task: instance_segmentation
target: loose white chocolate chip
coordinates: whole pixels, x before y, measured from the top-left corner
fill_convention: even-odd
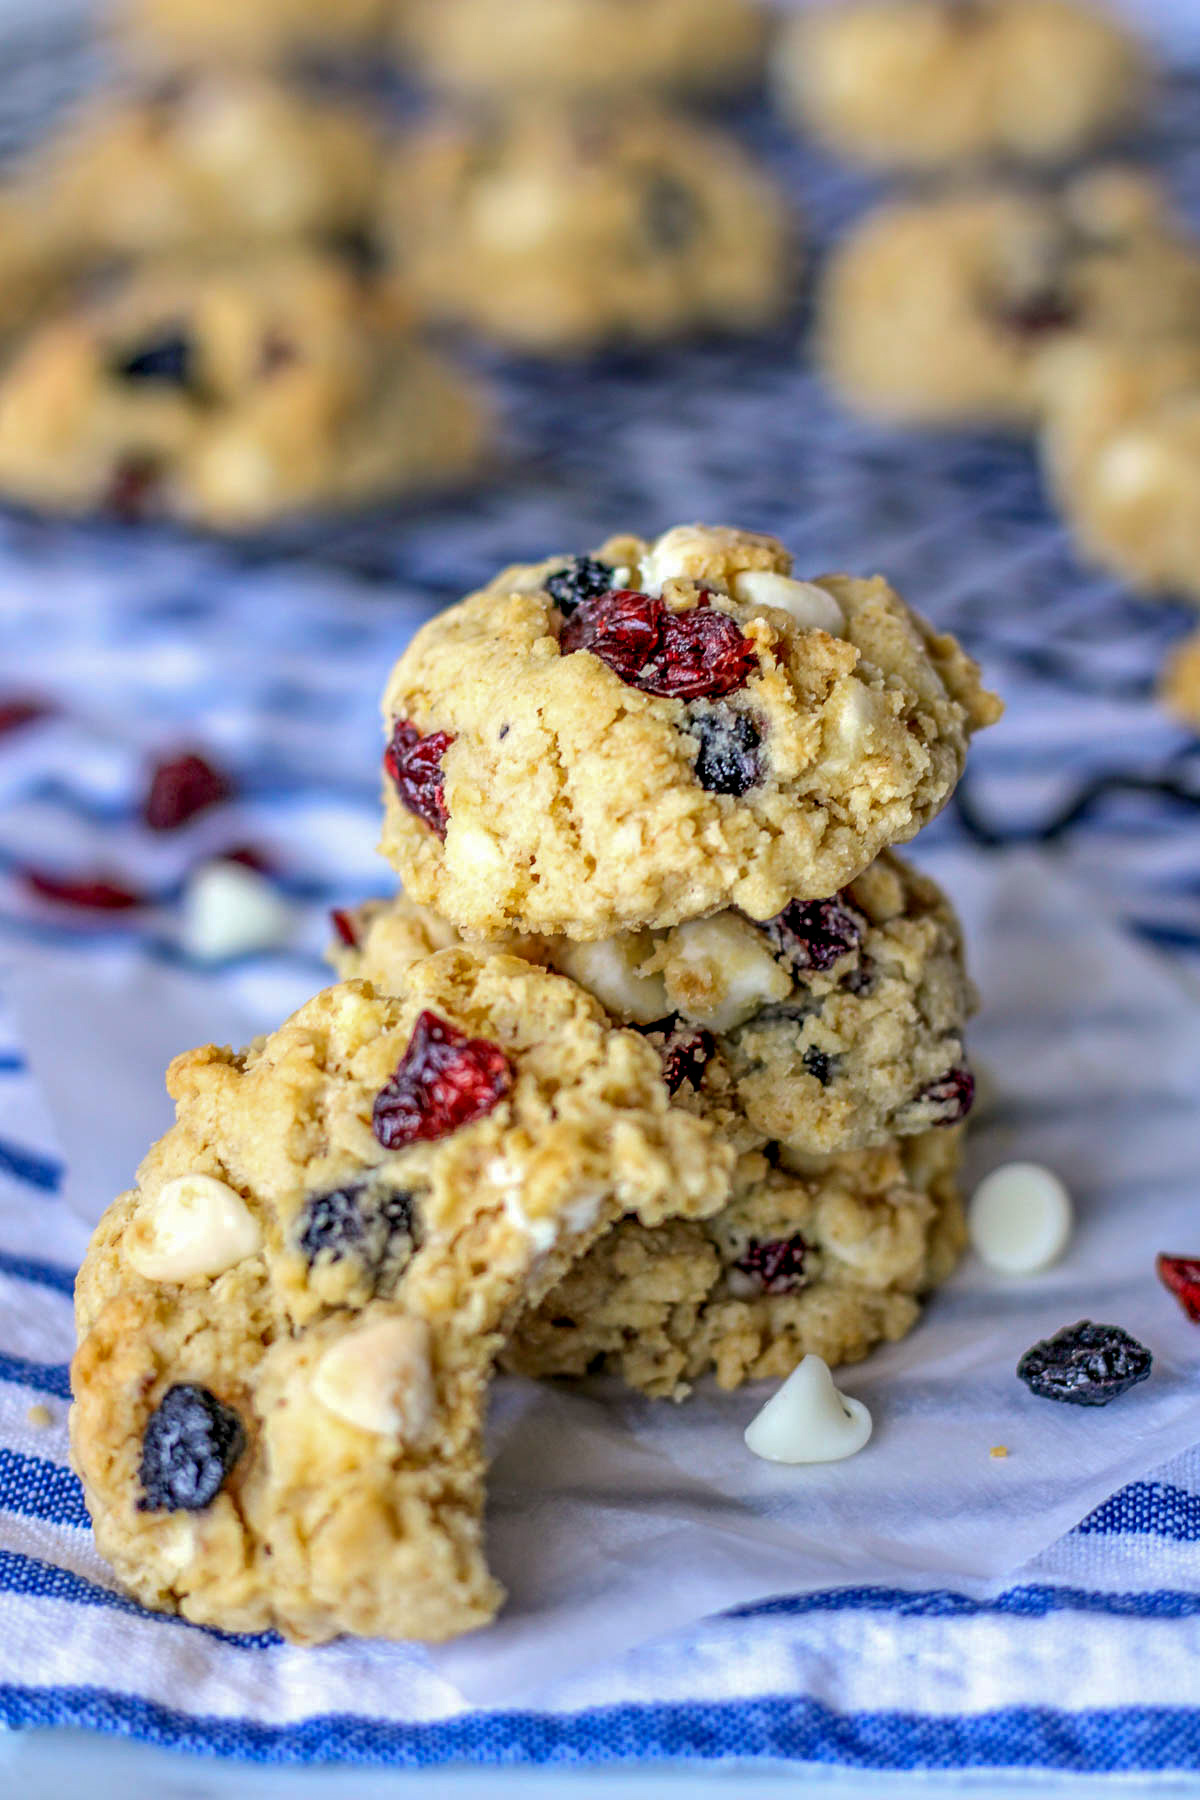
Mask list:
[[[776,961],[762,937],[747,920],[728,912],[682,925],[671,934],[664,969],[667,991],[672,1003],[668,1011],[680,1010],[695,1022],[717,1032],[727,1032],[745,1021],[766,1004],[783,1000],[791,991],[791,979]]]
[[[408,1316],[374,1319],[355,1328],[325,1351],[314,1371],[312,1386],[316,1398],[331,1413],[360,1429],[381,1436],[395,1436],[408,1443],[416,1442],[426,1431],[434,1411],[434,1385],[430,1366],[430,1330],[423,1320]]]
[[[766,570],[741,571],[734,579],[733,587],[736,597],[745,603],[757,607],[768,606],[785,611],[804,630],[819,629],[833,636],[842,636],[845,630],[845,617],[837,600],[819,585]]]
[[[596,997],[607,1010],[619,1018],[645,1024],[661,1019],[671,1011],[665,983],[661,975],[644,976],[638,971],[650,956],[652,947],[640,934],[623,934],[609,939],[555,946],[554,965]]]
[[[262,1231],[240,1195],[221,1180],[197,1172],[172,1179],[140,1208],[129,1235],[127,1252],[130,1263],[141,1276],[154,1281],[179,1282],[195,1277],[213,1277],[258,1252],[262,1245]]]
[[[198,960],[212,961],[277,946],[288,937],[293,922],[290,909],[268,880],[256,871],[234,862],[221,860],[203,865],[190,877],[184,894],[181,939],[185,949]]]
[[[973,1248],[987,1266],[999,1272],[1014,1275],[1036,1273],[1049,1267],[1061,1257],[1070,1239],[1073,1225],[1073,1208],[1068,1190],[1056,1174],[1040,1164],[1016,1161],[996,1169],[978,1184],[968,1205],[968,1234]]]
[[[830,1462],[853,1456],[866,1445],[872,1433],[872,1417],[863,1403],[838,1392],[826,1363],[819,1356],[808,1354],[746,1428],[744,1435],[748,1449],[765,1460],[791,1464]]]

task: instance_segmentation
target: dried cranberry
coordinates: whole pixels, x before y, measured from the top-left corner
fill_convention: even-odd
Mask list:
[[[706,1029],[679,1025],[667,1037],[661,1050],[663,1078],[670,1093],[675,1095],[685,1083],[694,1089],[699,1089],[707,1064],[714,1052],[716,1042]]]
[[[792,902],[778,915],[763,926],[767,935],[796,972],[826,972],[845,956],[858,949],[867,930],[867,920],[842,892],[828,899]]]
[[[118,459],[114,467],[109,486],[102,503],[104,509],[126,523],[136,523],[146,518],[158,497],[163,470],[157,459],[147,455],[131,454]]]
[[[50,714],[53,709],[50,703],[31,697],[19,697],[4,701],[0,700],[0,737],[5,735]]]
[[[442,731],[423,736],[409,721],[401,720],[394,725],[392,738],[384,756],[384,767],[394,786],[402,805],[444,839],[449,817],[444,798],[444,775],[440,761],[454,740],[453,736]]]
[[[357,929],[351,914],[343,909],[335,908],[330,910],[330,920],[339,939],[344,946],[357,949],[359,943]]]
[[[547,578],[546,588],[563,618],[569,618],[582,602],[611,591],[614,571],[611,565],[587,556],[576,556]]]
[[[915,1103],[937,1107],[942,1115],[931,1121],[934,1127],[943,1127],[957,1123],[968,1114],[974,1101],[975,1085],[973,1074],[966,1065],[960,1065],[924,1089],[916,1096]]]
[[[1189,1257],[1160,1253],[1156,1259],[1156,1270],[1160,1280],[1175,1295],[1187,1316],[1192,1322],[1200,1324],[1200,1257]]]
[[[757,1284],[763,1293],[770,1295],[782,1295],[796,1292],[805,1285],[804,1265],[809,1246],[800,1234],[785,1240],[751,1241],[742,1257],[735,1260],[734,1268]]]
[[[686,729],[699,740],[699,748],[693,771],[701,786],[709,792],[739,797],[758,784],[762,777],[758,752],[762,739],[761,731],[751,716],[719,702],[708,711],[694,715]]]
[[[100,911],[122,911],[144,904],[145,896],[121,882],[100,875],[81,878],[60,877],[48,872],[30,868],[23,871],[23,879],[31,890],[46,898],[85,909]]]
[[[487,1040],[471,1038],[427,1009],[419,1015],[407,1048],[390,1081],[377,1095],[373,1110],[373,1130],[378,1140],[386,1149],[398,1149],[411,1142],[436,1140],[488,1114],[513,1084],[512,1068],[500,1046]]]
[[[1021,1358],[1016,1373],[1037,1396],[1071,1404],[1091,1406],[1105,1405],[1150,1375],[1152,1364],[1151,1353],[1121,1328],[1082,1320],[1033,1345]]]
[[[1058,289],[1047,287],[1006,301],[1000,306],[1000,322],[1006,330],[1024,339],[1038,339],[1075,326],[1079,321],[1079,308]]]
[[[137,1503],[139,1511],[202,1510],[212,1502],[246,1446],[246,1433],[239,1413],[221,1403],[207,1387],[187,1382],[170,1387],[149,1418],[143,1437],[140,1476],[143,1492]]]
[[[233,791],[229,779],[202,756],[194,752],[186,752],[157,764],[153,771],[143,810],[144,821],[151,830],[164,832],[176,829],[206,809],[229,798]]]
[[[564,627],[560,640],[563,655],[587,650],[606,663],[625,682],[653,695],[683,699],[718,698],[744,686],[756,665],[753,645],[728,615],[710,608],[706,597],[690,612],[673,613],[660,598],[621,588],[581,603]]]
[[[271,856],[252,845],[242,844],[218,852],[214,860],[234,863],[258,873],[269,876],[276,873],[276,865]]]

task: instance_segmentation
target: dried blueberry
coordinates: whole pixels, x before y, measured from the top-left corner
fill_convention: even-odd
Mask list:
[[[867,930],[867,920],[842,892],[826,899],[792,902],[762,928],[795,972],[827,972],[844,957],[857,950]]]
[[[350,1186],[311,1197],[306,1201],[298,1241],[310,1264],[324,1253],[337,1261],[361,1243],[366,1231],[362,1202],[365,1190],[360,1186]]]
[[[160,336],[146,340],[132,351],[118,357],[113,364],[113,373],[124,381],[156,383],[186,389],[191,385],[193,376],[193,348],[190,340],[180,327],[173,327],[164,331]]]
[[[798,1234],[786,1240],[751,1241],[743,1255],[732,1266],[767,1295],[782,1295],[796,1292],[805,1285],[804,1264],[809,1247],[803,1237]]]
[[[171,1386],[150,1417],[144,1432],[140,1472],[143,1494],[137,1503],[140,1511],[200,1510],[210,1505],[246,1446],[246,1432],[237,1412],[221,1403],[207,1387],[185,1382]]]
[[[615,571],[611,565],[587,556],[578,556],[571,559],[547,579],[546,587],[558,610],[564,618],[570,617],[581,603],[611,590]]]
[[[414,1248],[417,1239],[412,1195],[405,1191],[391,1192],[381,1199],[370,1183],[359,1183],[309,1197],[301,1216],[298,1243],[311,1267],[321,1256],[334,1263],[351,1254],[357,1258],[376,1287],[387,1274],[398,1274]]]
[[[1021,1358],[1016,1372],[1035,1395],[1066,1403],[1089,1406],[1103,1406],[1149,1376],[1152,1364],[1151,1353],[1121,1328],[1082,1320],[1033,1345]]]
[[[823,1088],[828,1086],[833,1076],[836,1058],[814,1046],[809,1045],[802,1054],[802,1061],[804,1068]]]
[[[373,1132],[384,1148],[394,1150],[416,1141],[435,1141],[490,1113],[513,1084],[513,1071],[500,1045],[468,1035],[427,1009],[418,1016],[408,1046],[390,1081],[377,1094],[373,1109]]]
[[[662,1019],[633,1027],[653,1042],[660,1052],[664,1082],[672,1095],[676,1094],[685,1083],[698,1091],[705,1069],[715,1050],[715,1040],[710,1032],[681,1019],[676,1013]]]
[[[701,210],[693,190],[672,175],[657,172],[646,182],[642,202],[642,219],[647,236],[657,249],[668,252],[677,252],[685,248],[693,241],[700,224]]]
[[[758,752],[762,739],[761,731],[751,716],[718,702],[708,710],[694,715],[686,728],[700,743],[693,771],[701,786],[710,792],[739,797],[759,783],[762,775]]]

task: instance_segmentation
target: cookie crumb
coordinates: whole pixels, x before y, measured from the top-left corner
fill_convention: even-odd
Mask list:
[[[1009,1454],[1009,1450],[1007,1446],[1001,1444],[992,1446],[989,1452],[990,1459],[998,1460],[1007,1458]]]
[[[36,1403],[29,1407],[27,1414],[27,1419],[30,1425],[40,1429],[48,1428],[54,1423],[53,1416],[50,1411],[44,1404]]]

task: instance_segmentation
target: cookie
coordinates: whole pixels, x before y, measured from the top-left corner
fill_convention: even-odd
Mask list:
[[[244,0],[123,0],[123,25],[127,50],[135,60],[168,66],[337,62],[378,52],[386,42],[393,7],[389,0],[258,0],[248,5]]]
[[[874,168],[922,171],[950,168],[969,160],[1006,159],[1032,163],[1065,162],[1129,127],[1145,112],[1149,84],[1146,59],[1136,40],[1101,10],[1065,0],[846,0],[841,4],[802,11],[783,26],[773,55],[773,82],[781,107],[819,141],[841,156]]]
[[[298,251],[215,266],[174,263],[125,276],[112,292],[34,330],[0,380],[0,493],[42,509],[74,513],[107,512],[126,518],[168,517],[223,530],[245,530],[302,511],[350,507],[467,475],[478,458],[485,428],[480,402],[464,378],[425,348],[397,307],[334,259]]]
[[[1196,503],[1200,470],[1200,333],[1189,338],[1155,344],[1093,342],[1065,349],[1042,370],[1045,419],[1041,442],[1043,464],[1050,487],[1084,554],[1146,592],[1173,593],[1200,604],[1200,518]]]
[[[382,152],[375,134],[360,111],[311,97],[268,76],[228,69],[177,76],[140,96],[108,100],[51,143],[37,158],[34,174],[45,192],[54,228],[77,256],[142,256],[201,250],[208,255],[222,249],[299,239],[335,239],[364,231],[373,208]]]
[[[14,183],[0,190],[0,334],[6,335],[27,324],[65,289],[73,271],[73,261],[49,226],[43,195],[29,184]]]
[[[383,208],[383,235],[405,284],[429,313],[528,351],[578,351],[611,340],[648,344],[707,329],[752,331],[779,317],[788,302],[797,264],[787,207],[776,187],[736,143],[714,129],[642,106],[612,109],[537,103],[494,121],[435,125],[411,137],[394,159]]]
[[[877,1145],[959,1121],[968,1111],[975,1092],[962,1037],[976,998],[964,968],[961,932],[939,888],[889,852],[832,899],[793,903],[763,926],[732,910],[670,928],[579,944],[564,938],[512,937],[503,948],[570,975],[598,999],[615,1020],[641,1030],[661,1053],[667,1083],[679,1102],[708,1116],[742,1150],[776,1139],[800,1153],[826,1154]],[[363,977],[386,992],[416,960],[458,939],[453,927],[402,895],[339,916],[339,936],[330,957],[342,978]]]
[[[725,528],[682,526],[649,543],[621,535],[589,557],[561,556],[504,570],[486,588],[428,622],[398,661],[385,691],[385,818],[382,848],[410,895],[476,938],[516,930],[591,939],[698,918],[732,905],[760,921],[775,917],[793,899],[827,896],[855,878],[885,846],[909,838],[945,804],[961,770],[971,732],[996,718],[1000,704],[980,687],[978,670],[952,638],[935,635],[880,578],[793,581],[790,554],[774,539]]]
[[[503,1599],[483,1554],[484,1414],[493,1360],[517,1311],[537,1301],[606,1227],[631,1210],[647,1224],[719,1206],[728,1197],[732,1155],[702,1122],[670,1106],[655,1054],[635,1033],[613,1030],[596,1003],[570,982],[517,959],[458,949],[424,960],[389,998],[358,982],[325,990],[277,1031],[240,1054],[211,1047],[177,1058],[168,1076],[178,1118],[98,1226],[79,1277],[70,1442],[101,1550],[125,1586],[145,1605],[233,1631],[275,1627],[298,1641],[319,1642],[341,1633],[440,1640],[487,1622]]]
[[[902,1338],[920,1318],[920,1298],[950,1275],[966,1243],[959,1190],[960,1132],[937,1133],[790,1171],[754,1154],[740,1159],[733,1200],[704,1223],[676,1221],[651,1229],[626,1219],[603,1237],[540,1303],[521,1315],[501,1358],[504,1368],[539,1377],[611,1372],[649,1396],[683,1398],[695,1380],[712,1370],[719,1386],[730,1390],[751,1379],[786,1377],[806,1354],[816,1354],[831,1366],[863,1359],[878,1343]]]
[[[1191,635],[1176,647],[1163,670],[1159,691],[1162,701],[1175,718],[1195,733],[1200,734],[1200,631]]]
[[[1047,352],[1081,336],[1119,337],[1131,343],[1188,329],[1200,306],[1200,250],[1175,222],[1154,182],[1130,171],[1112,169],[1073,180],[1057,194],[1012,185],[968,190],[887,205],[864,220],[835,252],[822,283],[817,334],[818,360],[843,399],[861,411],[909,423],[978,422],[1022,429],[1034,421],[1039,411],[1039,368]]]
[[[760,76],[767,17],[758,0],[640,0],[632,10],[628,0],[509,0],[501,7],[492,0],[408,0],[400,15],[400,44],[435,87],[503,97],[604,92],[671,91],[688,94],[731,95],[743,90]]]

